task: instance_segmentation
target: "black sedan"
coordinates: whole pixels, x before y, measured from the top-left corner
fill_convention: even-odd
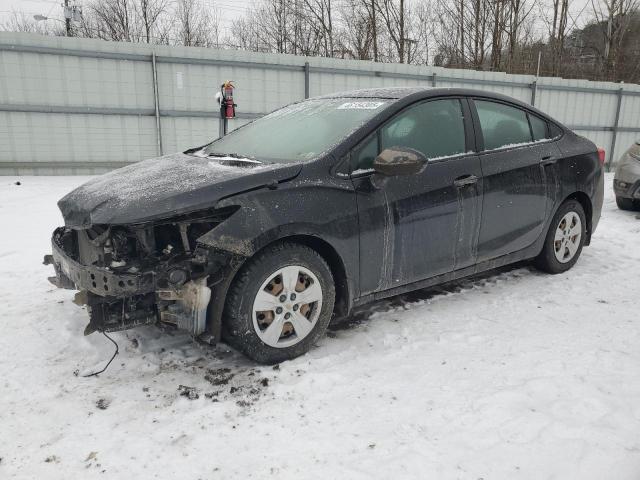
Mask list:
[[[59,203],[66,225],[55,230],[52,240],[53,253],[44,258],[57,272],[50,280],[59,286],[79,290],[75,302],[87,305],[91,320],[84,333],[116,331],[154,322],[186,330],[209,343],[222,339],[259,362],[272,363],[302,355],[321,337],[332,318],[346,317],[355,305],[475,274],[510,263],[530,259],[543,271],[557,274],[573,267],[599,222],[603,197],[603,151],[531,106],[505,96],[464,89],[395,88],[362,90],[318,97],[284,107],[202,147],[177,154],[140,162],[95,178],[64,197]]]

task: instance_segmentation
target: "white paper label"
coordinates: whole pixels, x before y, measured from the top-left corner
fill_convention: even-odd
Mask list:
[[[355,102],[346,102],[336,108],[339,109],[356,109],[371,110],[379,108],[385,102],[361,101]]]

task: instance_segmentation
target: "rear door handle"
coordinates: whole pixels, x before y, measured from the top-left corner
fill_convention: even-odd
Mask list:
[[[453,183],[455,187],[460,188],[469,185],[476,184],[478,180],[478,177],[474,175],[467,175],[456,178]]]
[[[557,158],[553,156],[550,155],[542,157],[541,162],[542,165],[545,166],[552,165],[556,163],[557,162]]]

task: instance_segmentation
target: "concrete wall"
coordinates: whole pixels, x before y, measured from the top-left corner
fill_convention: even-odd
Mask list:
[[[218,136],[218,108],[214,97],[222,81],[229,79],[235,82],[239,118],[230,122],[233,128],[288,103],[310,96],[365,87],[415,85],[485,89],[509,95],[529,103],[534,102],[536,106],[606,149],[608,157],[615,146],[614,161],[640,134],[640,86],[555,78],[535,78],[531,76],[344,60],[186,47],[157,46],[0,32],[0,174],[87,174],[100,173],[124,164],[159,155],[176,151],[203,144]],[[157,116],[154,89],[154,55],[158,94]]]

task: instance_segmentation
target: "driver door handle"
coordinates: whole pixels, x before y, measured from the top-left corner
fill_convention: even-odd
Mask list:
[[[545,166],[552,165],[556,163],[557,162],[557,158],[553,156],[550,155],[542,157],[541,162],[542,165]]]
[[[453,183],[455,187],[459,188],[470,185],[476,184],[478,180],[478,177],[474,175],[465,175],[455,179]]]

